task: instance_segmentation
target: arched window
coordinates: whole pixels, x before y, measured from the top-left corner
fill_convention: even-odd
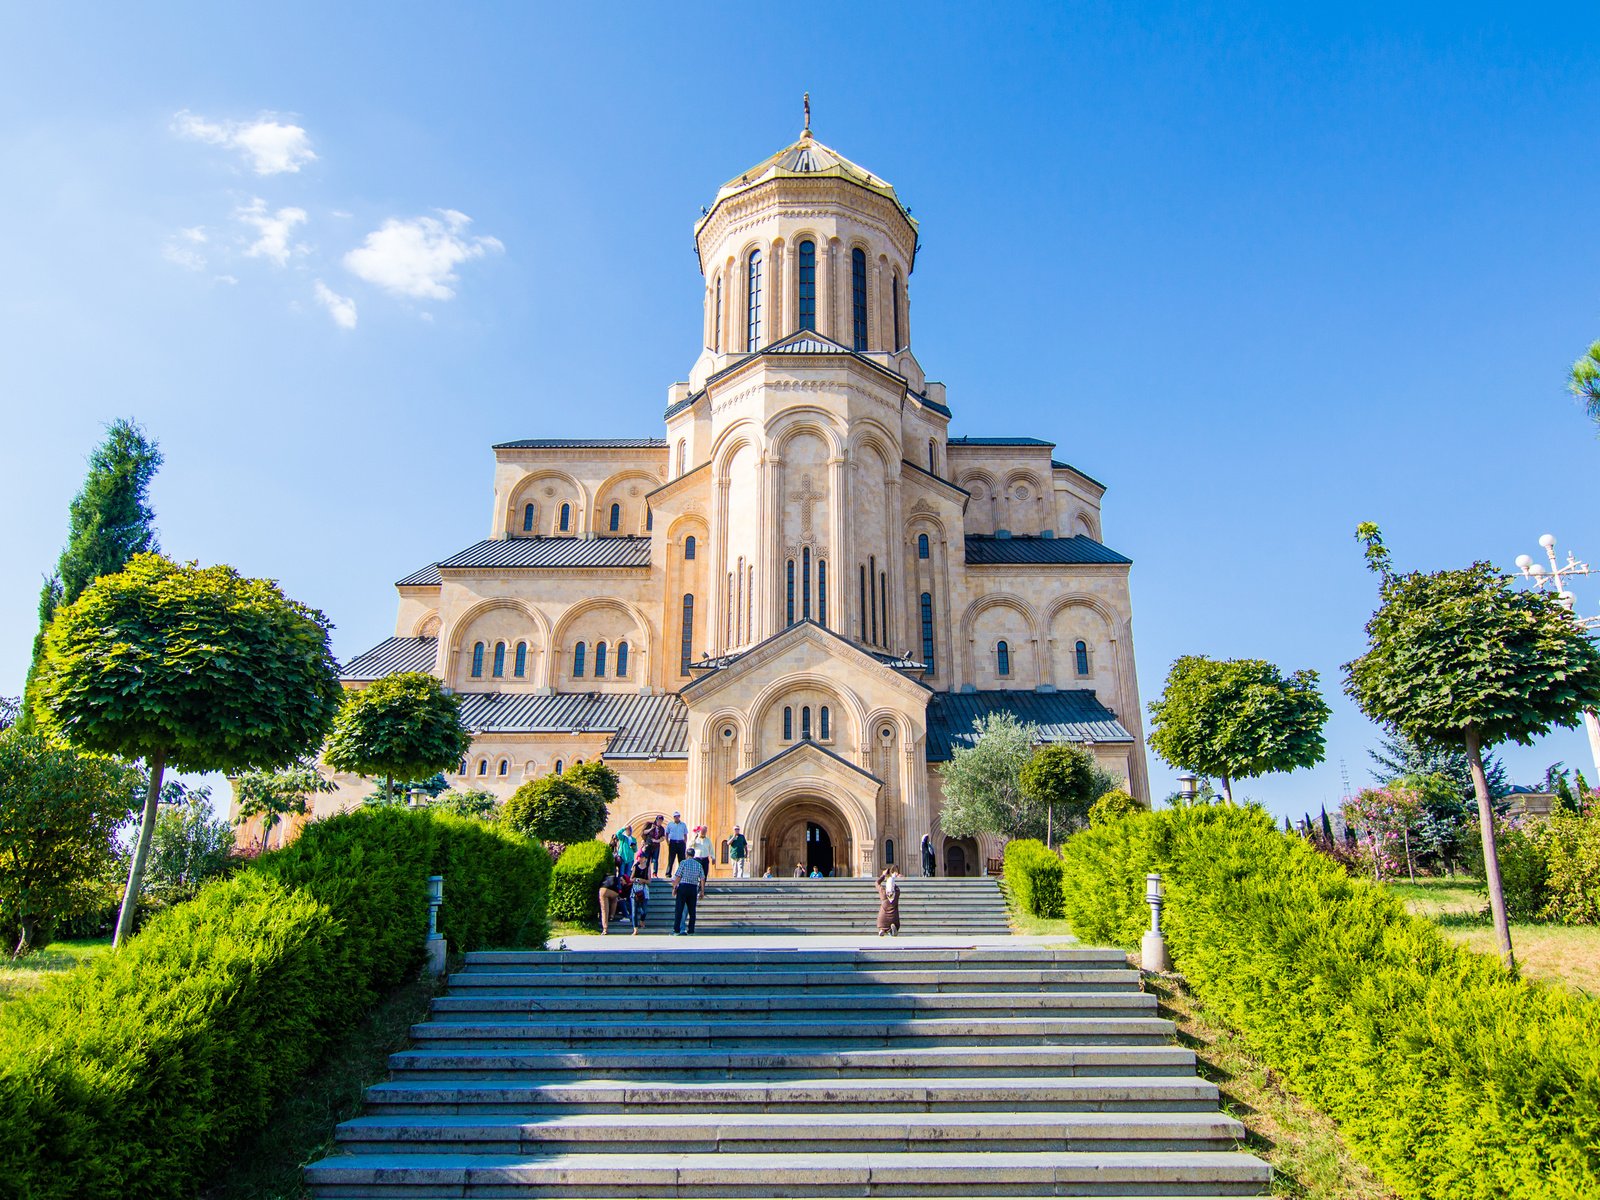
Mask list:
[[[801,732],[802,740],[806,741],[810,741],[812,737],[812,712],[809,705],[802,708],[801,719]]]
[[[879,594],[880,612],[882,624],[882,641],[878,644],[887,646],[890,637],[888,615],[888,593],[886,572],[879,572]]]
[[[867,572],[863,563],[859,568],[859,596],[858,607],[860,624],[859,635],[861,642],[867,642]]]
[[[604,678],[607,662],[607,642],[601,641],[596,644],[594,660],[594,677],[599,678]]]
[[[688,674],[692,656],[693,623],[695,599],[693,594],[684,594],[682,601],[681,630],[681,661],[680,666],[681,674]]]
[[[719,270],[715,285],[714,318],[712,336],[712,344],[715,351],[720,352],[721,342],[723,303],[723,278]],[[681,455],[680,457],[679,474],[682,474]]]
[[[827,608],[827,560],[819,556],[817,565],[818,583],[818,620],[821,625],[826,628],[828,623]]]
[[[793,739],[793,712],[792,707],[786,706],[783,711],[783,740],[788,741]]]
[[[464,758],[460,761],[458,774],[464,776],[468,774],[468,762],[466,758]]]
[[[811,552],[809,547],[802,547],[802,554],[801,593],[802,609],[802,619],[811,619]]]
[[[483,674],[485,645],[481,642],[476,642],[473,649],[471,675],[475,678],[481,678]]]
[[[824,741],[829,740],[831,735],[830,724],[830,711],[829,706],[825,705],[820,707],[819,716],[819,728],[820,738]]]
[[[563,503],[560,510],[559,523],[559,531],[566,532],[570,530],[570,515],[571,513],[570,504]]]
[[[1075,646],[1076,673],[1080,676],[1088,676],[1090,672],[1088,647],[1085,641],[1079,640]]]
[[[527,642],[519,642],[516,647],[514,667],[514,673],[516,677],[525,677],[527,664]]]
[[[815,244],[810,239],[798,243],[798,279],[799,329],[815,331],[816,327],[816,261]]]
[[[653,529],[653,510],[647,507],[646,518],[645,531],[650,533]]]
[[[619,531],[620,525],[621,512],[620,503],[613,503],[610,508],[609,527],[609,531],[614,532]]]
[[[886,866],[895,864],[895,843],[893,839],[885,839],[884,848],[884,862]]]
[[[499,761],[498,768],[498,775],[503,776],[507,776],[509,769],[509,761],[503,758]]]
[[[930,557],[930,544],[928,536],[926,533],[918,535],[918,558],[925,560]]]
[[[752,250],[747,261],[747,275],[746,352],[754,352],[760,348],[761,330],[761,305],[762,271],[761,250]]]
[[[898,351],[903,345],[901,314],[901,284],[899,275],[897,270],[893,275],[892,282],[892,318],[893,340],[892,350]]]
[[[677,448],[677,475],[682,476],[686,470],[686,456],[687,448],[685,439],[680,439]]]
[[[875,645],[879,644],[878,631],[878,574],[875,555],[871,555],[869,559],[868,581],[870,600],[870,620],[871,644]]]
[[[478,764],[478,769],[477,773],[479,776],[483,776],[487,775],[488,764],[487,759],[481,759]]]
[[[506,643],[502,642],[497,642],[494,649],[493,668],[493,674],[496,678],[505,676]]]
[[[937,474],[936,455],[936,440],[930,439],[928,445],[928,469],[931,474]]]
[[[618,643],[616,657],[616,676],[620,678],[626,678],[628,671],[629,645],[625,642]]]
[[[866,255],[862,249],[857,248],[852,251],[852,309],[853,349],[864,352],[868,347],[867,292],[867,270]]]
[[[795,624],[795,562],[791,559],[786,561],[786,626]]]
[[[575,645],[573,660],[573,677],[578,678],[583,678],[585,670],[586,644],[581,641]]]
[[[922,658],[929,674],[935,674],[934,645],[933,605],[931,594],[924,591],[920,597],[922,636]]]
[[[693,560],[696,558],[697,542],[694,535],[690,535],[685,539],[684,548],[684,560]]]
[[[557,759],[554,764],[554,774],[558,776],[563,773],[563,760]]]
[[[997,656],[998,673],[1002,676],[1009,676],[1011,672],[1010,655],[1008,643],[1004,640],[998,642],[996,650]]]
[[[535,514],[535,506],[532,502],[525,505],[523,517],[523,532],[530,532],[534,530]]]

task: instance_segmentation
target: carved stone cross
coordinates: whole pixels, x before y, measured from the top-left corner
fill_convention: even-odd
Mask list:
[[[803,535],[810,535],[812,531],[812,504],[826,499],[826,495],[814,490],[811,476],[807,474],[801,478],[801,490],[793,497],[800,506]]]

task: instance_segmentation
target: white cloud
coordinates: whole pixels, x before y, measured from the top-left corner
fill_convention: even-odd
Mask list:
[[[276,119],[275,114],[267,113],[250,122],[225,121],[213,122],[185,110],[174,115],[172,129],[179,136],[232,149],[241,152],[257,175],[298,172],[303,164],[317,159],[305,128]]]
[[[187,269],[195,271],[205,270],[207,263],[206,257],[197,249],[209,240],[203,225],[179,230],[164,243],[162,253],[167,260]]]
[[[220,283],[228,285],[237,285],[239,281],[236,277],[228,274],[214,276],[214,281]]]
[[[343,261],[346,268],[359,277],[398,295],[439,300],[450,299],[459,280],[454,269],[463,262],[483,257],[489,251],[503,251],[503,245],[497,238],[464,236],[471,219],[455,210],[439,210],[439,218],[425,216],[404,220],[392,217],[366,236],[363,245],[345,254]]]
[[[357,308],[354,299],[341,296],[330,289],[320,279],[315,281],[315,293],[317,298],[327,309],[334,322],[343,329],[355,329],[357,322]]]
[[[300,247],[291,246],[290,241],[294,228],[308,220],[304,209],[293,207],[280,208],[274,213],[269,212],[264,200],[255,197],[251,203],[236,210],[235,216],[243,223],[254,228],[257,233],[256,239],[245,251],[246,256],[268,258],[280,266],[286,265],[292,252]]]

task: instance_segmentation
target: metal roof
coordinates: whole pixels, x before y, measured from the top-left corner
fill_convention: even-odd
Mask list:
[[[973,437],[964,436],[947,439],[949,444],[955,446],[1001,447],[1012,446],[1053,447],[1055,443],[1035,438],[1025,437]]]
[[[370,681],[395,673],[433,670],[436,661],[437,639],[432,637],[397,637],[388,639],[344,665],[341,671],[341,679],[356,681]]]
[[[686,706],[676,694],[645,695],[634,693],[566,693],[547,695],[503,693],[460,693],[462,723],[475,733],[612,734],[603,755],[613,758],[685,757],[687,743]]]
[[[929,396],[908,388],[908,394],[915,398],[919,404],[936,412],[948,418],[952,416],[952,412],[945,404],[932,400]]]
[[[481,541],[439,562],[438,567],[446,569],[479,567],[531,569],[560,568],[642,568],[650,565],[651,537],[630,535],[593,538],[563,537],[519,537]]]
[[[1016,690],[1005,690],[964,693],[935,693],[930,699],[927,714],[927,761],[946,761],[952,757],[952,748],[969,748],[976,742],[975,722],[983,716],[1008,711],[1024,723],[1036,726],[1044,742],[1133,742],[1133,736],[1097,698],[1094,690],[1080,689],[1046,693]]]
[[[770,346],[763,352],[781,354],[847,354],[854,353],[850,349],[812,332],[806,332]]]
[[[436,564],[431,564],[397,581],[395,586],[399,587],[414,586],[438,586],[442,581]]]
[[[1105,489],[1107,485],[1071,464],[1059,460],[1051,459],[1051,468],[1069,470],[1096,486]]]
[[[969,565],[1037,565],[1096,564],[1129,565],[1132,560],[1083,535],[1060,538],[1025,536],[1000,537],[967,534],[965,538],[965,562]]]
[[[495,444],[492,449],[564,449],[571,448],[594,449],[626,449],[665,448],[666,438],[611,438],[607,439],[522,439]]]

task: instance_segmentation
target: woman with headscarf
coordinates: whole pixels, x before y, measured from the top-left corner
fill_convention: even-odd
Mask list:
[[[877,928],[879,936],[898,936],[900,921],[898,907],[900,888],[900,873],[897,867],[891,864],[882,871],[877,880],[877,891],[880,901],[877,919]]]
[[[921,842],[921,856],[922,870],[924,877],[933,877],[936,873],[936,854],[932,842],[931,835],[925,834]]]

